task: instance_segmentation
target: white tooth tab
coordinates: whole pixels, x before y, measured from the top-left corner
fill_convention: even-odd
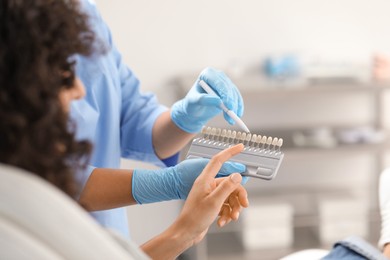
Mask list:
[[[227,132],[227,138],[226,142],[229,143],[230,141],[231,136],[232,138],[232,132],[233,131],[229,130]]]
[[[218,128],[216,130],[216,135],[219,137],[221,134],[221,130],[222,129]]]
[[[228,139],[229,141],[229,137],[230,139],[232,134],[231,131],[230,130],[226,132],[227,141]]]
[[[283,140],[281,137],[278,141],[277,146],[280,147],[283,145]]]
[[[256,147],[260,147],[261,142],[262,138],[261,134],[260,136],[259,134],[256,139]]]
[[[219,141],[219,138],[221,134],[221,129],[219,128],[216,129],[216,134],[214,139],[217,141]]]
[[[246,139],[246,135],[247,135],[244,131],[241,136],[241,140],[243,143]]]
[[[236,139],[239,143],[241,139],[241,132],[238,131],[236,137]]]
[[[267,142],[267,137],[265,136],[263,136],[261,140],[261,143],[264,144]]]
[[[268,137],[267,141],[267,145],[271,145],[272,143],[272,139],[273,141],[272,137]]]
[[[205,136],[204,134],[205,139],[209,139],[210,137],[211,131],[211,127],[207,127],[205,130]]]
[[[226,129],[223,129],[221,133],[222,140],[224,143],[225,137],[227,137],[227,133]]]
[[[236,131],[232,131],[231,136],[234,140],[237,136],[237,132]],[[230,131],[230,130],[229,129],[229,131]]]
[[[227,130],[227,135],[230,139],[232,132],[231,130]]]
[[[211,139],[212,138],[214,140],[218,139],[217,138],[217,128],[213,128],[212,135]]]
[[[255,134],[253,134],[251,140],[252,143],[255,143],[257,139],[257,135]]]
[[[278,138],[274,138],[272,142],[272,144],[273,146],[277,146],[278,140]]]
[[[251,140],[252,136],[251,134],[247,134],[246,141],[250,142],[249,141]]]

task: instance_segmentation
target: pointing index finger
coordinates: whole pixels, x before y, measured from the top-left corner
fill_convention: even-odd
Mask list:
[[[228,161],[230,158],[239,153],[243,150],[244,146],[242,143],[235,145],[224,150],[213,156],[209,162],[204,169],[200,177],[206,179],[214,179],[217,174],[222,166],[224,162]]]

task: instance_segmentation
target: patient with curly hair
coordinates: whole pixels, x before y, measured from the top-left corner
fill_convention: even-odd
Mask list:
[[[83,85],[75,73],[76,55],[98,55],[104,51],[89,26],[87,16],[80,11],[79,2],[72,0],[1,0],[0,5],[0,163],[17,167],[36,175],[55,186],[79,202],[86,210],[94,210],[93,203],[99,202],[90,186],[81,187],[74,173],[86,167],[92,147],[88,141],[76,140],[74,134],[77,127],[69,119],[68,115],[70,103],[74,100],[81,99],[85,94]],[[220,226],[238,218],[239,212],[248,205],[246,190],[241,186],[242,176],[238,173],[233,173],[226,177],[214,178],[227,160],[244,149],[242,145],[236,145],[215,156],[210,160],[194,183],[183,208],[177,219],[168,229],[144,244],[139,248],[150,258],[171,259],[176,257],[185,250],[201,241],[216,217]],[[102,207],[107,204],[122,206],[123,203],[104,201]],[[131,190],[131,174],[128,182],[115,187],[125,186]],[[105,190],[104,198],[110,201],[110,193]],[[130,192],[126,191],[129,200],[135,201]],[[115,178],[115,174],[105,178]]]

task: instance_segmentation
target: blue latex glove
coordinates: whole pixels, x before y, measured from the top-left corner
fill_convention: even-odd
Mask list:
[[[195,180],[203,170],[209,161],[209,159],[199,158],[186,160],[173,167],[165,168],[157,170],[143,170],[137,169],[133,171],[132,184],[132,194],[137,203],[141,204],[157,202],[178,199],[186,199],[190,191]],[[221,168],[217,176],[218,177],[226,176],[236,172],[243,173],[246,169],[245,165],[233,162],[225,162]],[[247,182],[248,177],[243,178],[243,182]]]
[[[220,107],[221,102],[223,102],[227,108],[235,113],[240,117],[243,116],[244,106],[242,97],[238,89],[234,84],[223,72],[210,68],[206,68],[201,73],[197,80],[184,99],[178,101],[171,107],[171,118],[176,125],[183,130],[189,133],[198,133],[208,121],[223,111]],[[207,94],[198,83],[203,80],[216,92],[219,97]],[[232,125],[236,122],[225,113],[224,114],[225,119]]]

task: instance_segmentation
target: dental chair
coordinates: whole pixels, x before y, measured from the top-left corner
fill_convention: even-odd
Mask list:
[[[83,259],[148,259],[144,253],[133,243],[112,235],[101,227],[80,207],[75,202],[49,183],[34,175],[20,169],[0,164],[0,259],[34,259],[45,260],[70,259],[74,260]]]

